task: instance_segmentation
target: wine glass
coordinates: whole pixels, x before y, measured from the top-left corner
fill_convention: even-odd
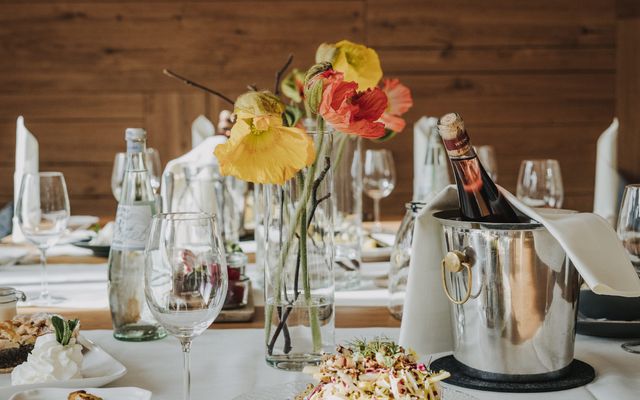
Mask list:
[[[380,220],[380,200],[385,197],[389,196],[395,186],[396,180],[396,176],[393,157],[390,151],[383,149],[368,149],[365,153],[365,157],[363,183],[363,187],[366,194],[373,199],[374,205],[374,221],[373,232],[382,232],[382,227]]]
[[[564,193],[560,166],[557,160],[549,159],[539,159],[535,160],[523,160],[521,164],[518,178],[517,191],[517,197],[527,205],[533,207],[561,208],[564,197]]]
[[[635,268],[637,273],[640,275],[640,184],[632,184],[625,187],[621,208],[618,218],[617,231],[618,236],[626,250],[632,264]],[[640,341],[622,344],[622,348],[631,353],[640,354],[640,348],[634,349],[634,347],[640,346]]]
[[[111,185],[112,193],[117,201],[119,202],[123,184],[126,167],[126,153],[122,152],[118,152],[115,156],[112,172],[111,181]]]
[[[159,193],[162,172],[159,152],[153,148],[147,148],[145,156],[145,164],[149,174],[152,188],[155,194]],[[117,201],[119,201],[125,174],[127,158],[125,152],[118,152],[115,156],[112,172],[111,183],[112,192]]]
[[[66,184],[63,174],[59,172],[43,172],[39,173],[30,173],[23,175],[16,210],[20,227],[27,240],[37,246],[40,252],[41,269],[42,273],[41,292],[38,298],[33,301],[33,305],[47,305],[65,300],[64,298],[51,296],[48,291],[46,261],[46,251],[57,242],[66,229],[70,214],[70,208]]]
[[[228,278],[224,252],[224,248],[214,215],[203,213],[167,213],[154,215],[149,239],[145,251],[145,297],[152,313],[160,325],[180,341],[184,357],[183,390],[185,400],[190,400],[190,361],[189,356],[192,339],[205,331],[217,317],[224,303],[228,284]]]
[[[481,163],[492,180],[497,184],[498,173],[498,169],[497,160],[494,147],[489,145],[481,145],[474,148],[479,159]]]
[[[145,160],[147,169],[149,173],[151,184],[153,190],[156,195],[159,193],[162,172],[160,158],[158,150],[151,148],[147,148]]]

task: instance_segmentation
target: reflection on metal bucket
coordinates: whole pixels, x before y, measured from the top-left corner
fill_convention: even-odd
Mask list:
[[[468,367],[468,374],[484,379],[515,381],[535,381],[562,376],[573,359],[579,283],[579,275],[559,244],[543,226],[534,222],[517,224],[475,223],[460,220],[456,211],[445,211],[434,215],[443,225],[447,257],[443,261],[443,280],[453,306],[454,357]]]

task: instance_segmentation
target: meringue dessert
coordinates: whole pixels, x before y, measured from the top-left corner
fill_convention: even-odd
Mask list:
[[[82,378],[81,369],[83,359],[82,346],[76,342],[77,334],[78,320],[66,321],[56,315],[50,319],[56,333],[50,333],[37,337],[32,351],[28,356],[27,361],[15,367],[11,374],[11,385],[19,385],[63,381]]]
[[[371,341],[359,340],[345,346],[339,346],[335,355],[325,355],[319,367],[307,367],[304,372],[311,373],[320,382],[316,385],[310,385],[307,390],[296,398],[297,400],[441,400],[441,391],[438,383],[451,375],[445,371],[434,372],[429,370],[427,365],[418,362],[414,351],[407,351],[389,339],[377,338]]]

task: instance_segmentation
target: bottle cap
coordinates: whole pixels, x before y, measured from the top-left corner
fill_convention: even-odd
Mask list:
[[[140,128],[126,128],[125,135],[125,140],[146,140],[146,132],[144,129]]]

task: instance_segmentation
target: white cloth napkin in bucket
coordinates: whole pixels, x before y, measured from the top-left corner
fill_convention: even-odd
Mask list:
[[[16,206],[17,206],[22,178],[25,173],[37,173],[39,170],[39,147],[38,142],[34,135],[25,127],[23,116],[18,116],[16,124],[16,147],[15,160],[14,183],[14,211],[12,233],[12,242],[19,243],[26,241],[22,233],[18,222]]]
[[[617,142],[619,122],[615,117],[612,124],[602,133],[597,142],[597,150],[595,179],[594,202],[593,212],[603,217],[614,227],[617,218],[621,191],[622,187],[621,181],[621,177],[617,169]]]
[[[459,205],[456,186],[450,185],[422,209],[416,220],[410,267],[400,335],[400,344],[414,349],[420,354],[430,354],[453,350],[452,331],[450,320],[450,304],[443,291],[440,274],[441,262],[443,257],[442,228],[440,224],[433,216],[435,212],[452,209],[458,209]],[[523,204],[514,196],[500,187],[501,192],[516,209],[545,226],[549,232],[562,246],[587,284],[595,293],[631,297],[640,296],[640,281],[619,239],[609,224],[600,216],[589,213],[569,213],[547,212],[543,209],[533,209]]]

